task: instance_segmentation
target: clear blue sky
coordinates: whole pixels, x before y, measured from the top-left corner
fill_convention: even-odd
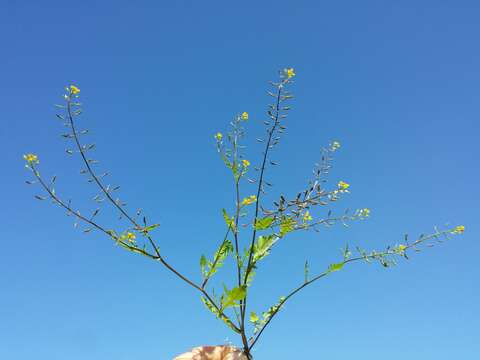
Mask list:
[[[259,148],[253,139],[263,132],[261,125],[268,100],[265,90],[278,69],[292,65],[297,73],[288,132],[273,156],[282,165],[268,175],[275,185],[272,195],[291,194],[301,189],[319,155],[319,148],[335,138],[343,144],[330,179],[350,182],[351,194],[333,209],[371,207],[371,219],[351,226],[292,236],[274,249],[252,287],[253,306],[260,311],[303,280],[303,264],[307,257],[315,273],[339,259],[338,249],[347,242],[375,250],[401,241],[405,232],[413,237],[446,223],[466,225],[465,235],[421,253],[391,269],[358,263],[314,285],[286,306],[254,352],[256,359],[405,359],[472,359],[480,353],[478,265],[478,150],[480,103],[479,1],[210,1],[1,1],[0,5],[1,72],[0,99],[1,118],[0,147],[2,155],[0,285],[0,358],[11,360],[92,360],[169,359],[195,345],[239,341],[201,305],[198,295],[157,264],[121,250],[99,234],[85,235],[72,227],[72,220],[51,204],[32,199],[39,190],[23,184],[30,176],[23,166],[22,154],[29,151],[39,154],[43,176],[59,176],[57,191],[83,209],[93,209],[94,188],[79,177],[80,159],[67,157],[53,104],[60,101],[63,86],[72,82],[80,86],[85,112],[81,125],[90,128],[102,169],[110,170],[112,183],[123,185],[121,194],[131,208],[143,207],[150,218],[163,224],[156,234],[163,253],[174,265],[194,278],[199,276],[198,261],[201,253],[211,254],[224,231],[220,208],[232,209],[232,183],[214,148],[212,133],[226,130],[228,122],[237,112],[250,112],[248,155],[253,164],[259,163]],[[100,219],[120,227],[107,212]]]

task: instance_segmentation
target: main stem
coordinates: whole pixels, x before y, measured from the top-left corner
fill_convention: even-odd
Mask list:
[[[268,139],[264,153],[257,192],[257,197],[253,227],[252,238],[249,250],[249,257],[243,281],[243,284],[246,285],[250,273],[252,269],[253,252],[256,235],[256,231],[255,224],[257,220],[259,212],[259,206],[264,174],[272,137],[279,122],[279,118],[281,97],[284,82],[281,82],[278,86],[276,99],[274,123],[271,129],[270,128]],[[248,343],[245,332],[245,322],[247,302],[247,298],[246,296],[241,305],[241,321],[240,326],[244,348],[244,352],[248,359],[251,359],[251,355],[250,351],[251,347]]]

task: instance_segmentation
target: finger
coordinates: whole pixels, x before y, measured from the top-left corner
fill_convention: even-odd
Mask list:
[[[195,348],[190,351],[180,355],[172,360],[248,360],[248,358],[239,350],[235,348],[227,346],[204,346]]]
[[[192,360],[193,356],[194,355],[190,352],[186,353],[184,353],[174,358],[173,360]]]
[[[201,360],[200,356],[199,358],[199,352],[197,351],[193,351],[192,349],[192,351],[184,353],[174,358],[173,360]]]
[[[239,350],[235,350],[228,353],[222,360],[248,360],[246,356],[240,351]]]

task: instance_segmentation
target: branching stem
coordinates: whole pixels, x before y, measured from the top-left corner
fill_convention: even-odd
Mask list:
[[[264,331],[274,317],[288,300],[303,289],[309,285],[324,277],[333,271],[327,270],[314,277],[310,280],[305,282],[301,285],[296,288],[292,291],[279,302],[277,307],[270,317],[261,328],[260,330],[254,338],[249,346],[249,351],[253,348]],[[398,251],[390,249],[380,253],[372,253],[368,255],[351,258],[343,261],[343,265],[344,264],[355,262],[362,260],[376,259],[384,256],[395,255],[399,255]],[[436,231],[434,234],[420,238],[413,243],[405,246],[403,252],[433,238],[437,238],[443,235],[447,235],[452,232],[449,230],[444,231]]]
[[[255,225],[258,218],[260,199],[263,185],[265,169],[271,142],[274,132],[279,123],[280,109],[280,105],[283,86],[286,81],[282,81],[277,87],[276,103],[275,108],[275,117],[273,125],[269,131],[268,138],[263,156],[263,157],[257,191],[257,199],[255,207],[255,214],[253,222],[253,226],[252,237],[249,249],[249,256],[245,273],[243,284],[246,285],[252,268],[252,264],[254,248],[256,236],[256,230]],[[247,303],[247,298],[246,296],[241,305],[241,329],[243,329],[242,336],[242,340],[246,339],[245,328],[245,322]],[[249,358],[250,356],[250,346],[244,340],[244,351]]]

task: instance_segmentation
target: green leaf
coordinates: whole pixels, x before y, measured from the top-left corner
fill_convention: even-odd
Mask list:
[[[241,286],[239,287],[235,287],[229,291],[225,286],[224,292],[225,292],[223,297],[222,295],[222,308],[225,308],[237,305],[236,302],[242,300],[246,297],[246,288],[245,286]]]
[[[234,161],[232,164],[231,168],[235,179],[238,180],[239,176],[238,171],[238,164]]]
[[[266,323],[270,318],[280,310],[284,303],[286,299],[286,297],[282,296],[276,304],[270,307],[267,311],[262,313],[262,319],[258,324],[262,325]],[[254,333],[258,331],[260,327],[256,327],[254,331]]]
[[[257,230],[264,230],[270,227],[274,220],[274,217],[265,217],[261,219],[257,219],[257,220],[255,223],[254,228]]]
[[[262,316],[261,320],[253,311],[250,316],[250,321],[254,323],[254,334],[257,334],[269,320],[272,316],[280,310],[284,303],[286,299],[286,297],[282,296],[276,304],[270,307],[267,311],[263,312],[262,311]]]
[[[253,268],[252,268],[249,273],[245,283],[247,287],[251,286],[251,285],[253,281],[253,279],[256,273],[255,272]]]
[[[333,272],[338,271],[342,269],[345,263],[343,262],[341,263],[331,264],[328,269],[329,272]]]
[[[256,243],[255,242],[254,248],[253,261],[254,263],[262,259],[268,255],[271,248],[275,243],[278,239],[278,237],[274,235],[270,235],[266,236],[259,236]]]
[[[145,255],[145,253],[143,252],[138,248],[134,246],[126,244],[121,241],[119,241],[118,244],[127,250],[141,255]]]
[[[210,267],[209,276],[211,276],[216,273],[216,272],[219,268],[223,266],[224,261],[229,254],[233,252],[233,246],[230,240],[226,239],[220,246],[218,250],[215,252],[214,257],[214,263],[210,263],[209,265]]]
[[[210,301],[202,296],[201,299],[202,301],[209,311],[213,313],[216,317],[220,319],[230,328],[235,332],[239,333],[238,332],[234,325],[225,315],[221,315],[219,311],[210,303]]]
[[[250,315],[250,322],[255,323],[259,321],[260,319],[256,313],[252,311]]]
[[[150,225],[145,227],[140,230],[145,234],[149,233],[150,231],[160,226],[160,224],[152,224],[154,225]]]
[[[233,246],[230,240],[226,239],[220,246],[215,253],[213,258],[213,262],[208,260],[202,255],[200,261],[200,265],[202,269],[202,273],[205,278],[209,278],[215,274],[218,269],[222,267],[226,258],[229,254],[233,252]]]
[[[220,317],[220,313],[219,312],[213,305],[209,300],[202,296],[201,299],[203,303],[204,303],[208,310],[210,310],[215,316]]]
[[[222,209],[223,216],[228,227],[234,229],[235,222],[234,221],[234,217],[229,217],[225,209]]]
[[[233,252],[233,246],[230,240],[226,239],[220,246],[218,250],[215,253],[214,257],[216,260],[217,256],[219,260],[217,261],[223,261],[228,254],[232,252]]]
[[[280,224],[280,237],[282,237],[295,229],[296,221],[293,219],[285,216],[285,217],[282,218],[282,220]]]
[[[201,271],[202,274],[205,278],[208,274],[208,271],[206,270],[207,264],[207,260],[205,256],[203,254],[200,259],[200,263]]]

